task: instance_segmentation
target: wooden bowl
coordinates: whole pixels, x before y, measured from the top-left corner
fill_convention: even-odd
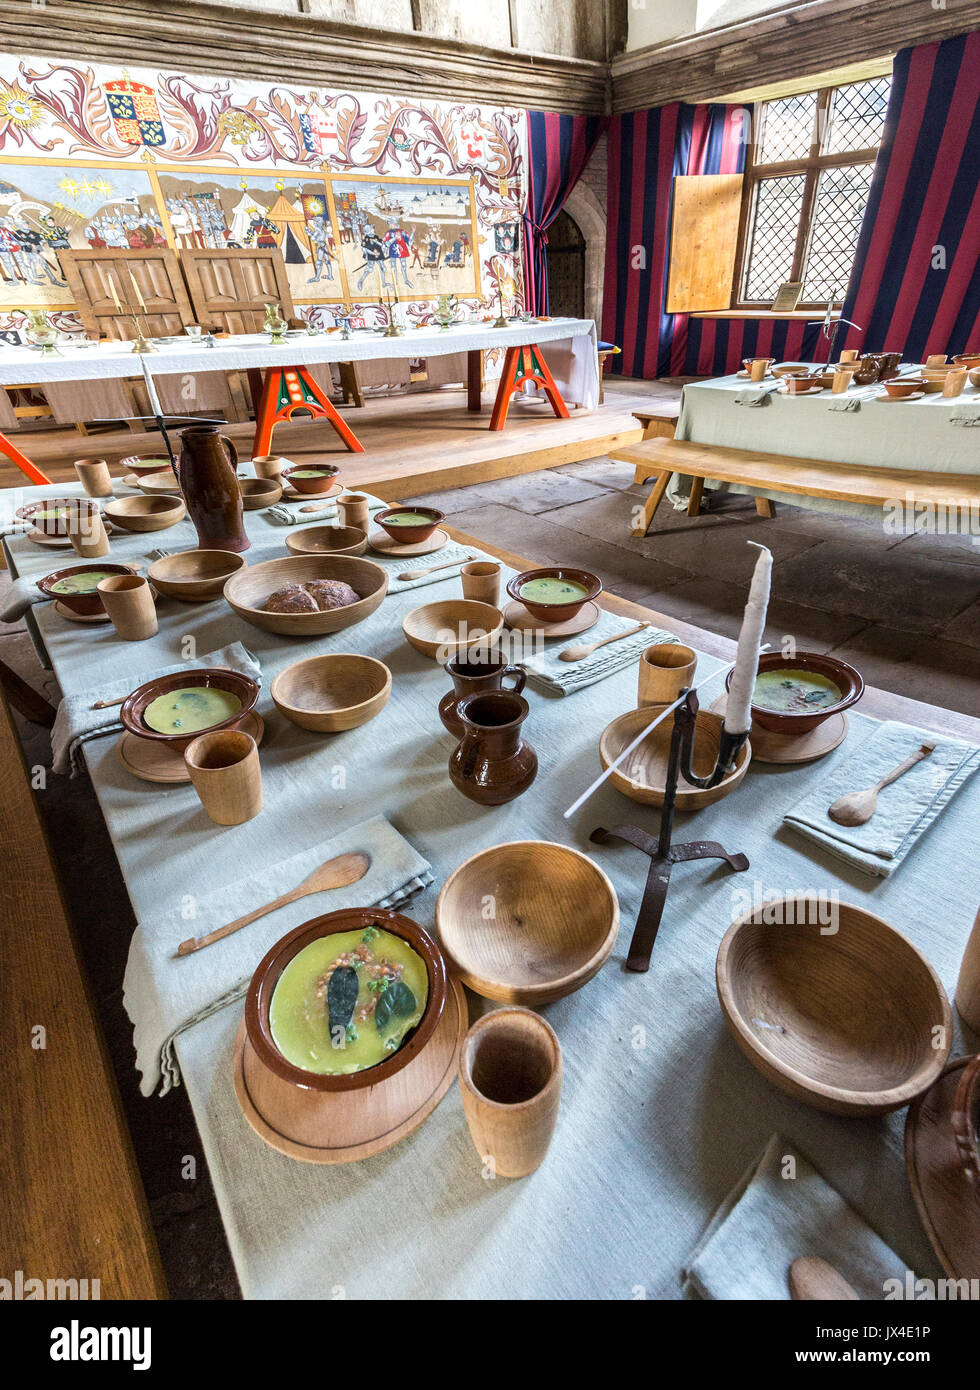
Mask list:
[[[125,729],[138,737],[162,744],[180,753],[202,733],[226,729],[239,729],[254,708],[259,694],[259,684],[244,673],[222,668],[192,668],[187,671],[156,677],[138,687],[127,696],[120,709],[120,717]],[[238,697],[241,702],[240,709],[233,715],[203,730],[198,730],[182,736],[153,730],[144,722],[143,714],[148,705],[158,697],[179,689],[199,686],[225,690]]]
[[[801,362],[796,362],[788,361],[773,365],[771,369],[774,375],[782,377],[800,374],[809,374],[812,368],[812,364]]]
[[[356,527],[343,527],[329,524],[298,528],[296,534],[286,535],[286,546],[293,554],[334,555],[362,555],[367,548],[368,542],[367,534]]]
[[[902,378],[894,378],[883,382],[887,394],[892,397],[903,398],[924,390],[926,378],[907,376]]]
[[[717,955],[716,980],[721,1007],[734,1038],[751,1062],[780,1090],[819,1109],[842,1115],[871,1115],[897,1109],[927,1090],[943,1071],[952,1043],[952,1011],[938,976],[916,947],[881,918],[855,905],[819,901],[812,895],[777,899],[738,918],[726,932]],[[828,908],[836,908],[837,921],[828,923]]]
[[[532,840],[499,844],[472,856],[452,873],[441,890],[435,912],[436,929],[449,966],[470,988],[488,999],[537,1007],[576,991],[597,973],[613,949],[619,929],[619,904],[613,884],[593,860],[575,849],[556,843]],[[487,902],[493,903],[493,913],[487,916]]]
[[[68,519],[71,509],[88,500],[75,497],[58,497],[41,499],[24,505],[16,509],[14,514],[17,519],[30,522],[44,535],[51,538],[68,539]],[[42,512],[57,513],[47,518],[39,517]],[[98,503],[91,500],[91,507],[99,511]]]
[[[244,510],[255,510],[273,505],[280,500],[283,490],[282,484],[273,479],[259,478],[242,478],[238,480]]]
[[[339,732],[359,727],[378,715],[389,699],[392,683],[391,671],[380,661],[364,655],[341,653],[332,653],[298,661],[288,666],[274,678],[270,690],[273,701],[284,716],[299,727],[315,732]]]
[[[316,636],[339,631],[359,623],[379,607],[387,591],[388,575],[383,568],[371,561],[352,556],[305,555],[264,562],[239,571],[227,581],[223,590],[225,599],[237,614],[252,625],[262,630],[289,637]],[[326,611],[286,614],[269,612],[260,606],[276,590],[288,583],[304,584],[317,579],[332,579],[347,582],[360,596],[359,601],[342,608]]]
[[[91,573],[95,571],[116,574],[132,574],[137,572],[136,567],[128,565],[103,562],[100,558],[87,562],[60,569],[37,581],[37,588],[48,597],[59,602],[71,611],[81,616],[92,616],[104,614],[105,610],[101,596],[96,589],[86,593],[76,594],[55,593],[52,586],[59,581],[73,575]]]
[[[330,491],[340,470],[336,465],[306,464],[299,463],[283,470],[281,474],[284,483],[288,483],[299,492],[309,494],[317,494]],[[316,476],[309,477],[297,476],[298,473],[308,473],[315,472]]]
[[[602,581],[590,572],[568,566],[552,566],[533,569],[513,576],[506,586],[506,590],[510,597],[524,606],[533,617],[544,623],[560,623],[575,617],[586,603],[598,597],[603,588]],[[549,578],[563,580],[583,586],[587,591],[582,598],[566,603],[543,603],[527,600],[520,592],[522,586],[531,580]]]
[[[132,532],[154,532],[169,528],[181,520],[186,514],[186,505],[180,495],[162,495],[158,496],[132,496],[116,499],[107,504],[104,514],[112,523]]]
[[[640,804],[663,806],[669,749],[673,726],[672,718],[668,715],[609,777],[617,790]],[[598,755],[605,770],[619,755],[666,706],[652,705],[627,712],[613,720],[601,734]],[[738,754],[735,770],[714,787],[706,790],[690,786],[681,780],[678,786],[676,804],[679,810],[694,811],[719,801],[736,788],[744,778],[751,760],[751,746],[747,741]],[[695,775],[706,775],[713,769],[718,754],[723,717],[706,710],[698,710],[693,761]]]
[[[142,493],[148,496],[159,496],[163,495],[180,496],[181,490],[178,482],[173,472],[168,466],[165,470],[141,476],[137,474],[137,485]]]
[[[203,602],[221,597],[225,583],[230,576],[246,566],[247,562],[243,555],[221,550],[195,549],[163,557],[151,563],[146,576],[160,593],[185,602]]]
[[[374,519],[377,523],[395,543],[410,545],[425,542],[430,538],[438,525],[444,518],[444,513],[436,509],[423,506],[404,505],[390,507],[376,513]],[[391,525],[387,518],[413,511],[428,518],[424,524],[410,525]]]
[[[425,656],[438,660],[443,664],[461,651],[476,647],[491,648],[503,630],[504,621],[502,613],[494,606],[476,601],[459,599],[436,602],[414,609],[403,619],[402,630],[410,645]]]
[[[980,388],[980,366],[973,368],[968,372],[968,379],[971,385],[976,388]]]
[[[759,672],[777,669],[795,669],[814,672],[832,680],[842,692],[842,699],[833,705],[822,707],[813,713],[779,712],[752,704],[751,709],[753,723],[765,729],[782,734],[797,734],[807,732],[817,727],[833,714],[842,712],[854,705],[863,695],[865,686],[864,679],[856,669],[839,659],[819,653],[799,652],[790,660],[777,652],[760,654]],[[730,689],[733,672],[729,671],[726,681],[726,689]]]

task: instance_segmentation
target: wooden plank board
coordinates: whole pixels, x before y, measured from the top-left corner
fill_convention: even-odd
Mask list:
[[[197,323],[234,334],[258,333],[263,330],[265,317],[264,308],[267,303],[278,303],[285,318],[289,321],[295,314],[284,261],[280,249],[233,248],[220,250],[202,249],[185,249],[179,253]]]
[[[112,298],[109,277],[114,281],[121,301],[127,308],[137,304],[129,274],[134,275],[147,307],[147,313],[141,315],[144,331],[153,336],[181,335],[185,325],[194,321],[190,303],[175,253],[169,248],[137,250],[107,248],[83,250],[60,250],[58,256],[81,319],[88,333],[93,336],[103,334],[114,339],[129,340],[133,335],[132,319],[117,310]]]
[[[774,491],[880,506],[897,499],[953,507],[980,504],[980,475],[958,475],[893,468],[865,467],[666,439],[652,439],[612,452],[615,459],[648,469],[648,476],[664,471],[770,489]]]
[[[4,982],[3,1065],[0,1069],[0,1104],[4,1133],[0,1156],[0,1245],[4,1258],[3,1278],[11,1278],[18,1269],[28,1278],[100,1280],[101,1299],[166,1299],[167,1293],[145,1198],[98,1022],[88,995],[20,749],[5,703],[0,699],[0,839],[5,849],[5,869],[0,883],[0,976]],[[38,1027],[45,1029],[44,1046],[39,1046]]]
[[[726,310],[730,307],[738,238],[743,176],[739,174],[675,176],[673,183],[673,206],[668,288],[666,306],[667,313]]]

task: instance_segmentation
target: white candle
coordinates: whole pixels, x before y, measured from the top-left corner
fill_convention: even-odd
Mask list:
[[[116,284],[113,276],[110,273],[107,277],[112,298],[116,309],[122,312],[122,307],[120,301]]]
[[[137,281],[132,271],[129,272],[129,277],[141,308],[146,313],[146,305]]]
[[[759,656],[765,625],[770,592],[772,556],[768,548],[759,545],[760,552],[753,576],[738,641],[737,655],[728,698],[724,726],[731,733],[747,733],[751,725],[751,701],[758,670]]]
[[[152,412],[156,415],[162,417],[164,413],[150,372],[144,357],[141,355],[140,360],[150,406]]]

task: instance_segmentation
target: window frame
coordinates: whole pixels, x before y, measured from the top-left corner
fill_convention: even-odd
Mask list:
[[[806,251],[815,211],[819,176],[822,170],[875,163],[881,145],[845,153],[820,153],[820,148],[827,126],[833,93],[866,79],[816,89],[817,101],[808,154],[801,158],[762,165],[755,162],[756,138],[748,143],[744,172],[736,259],[734,271],[731,306],[733,310],[769,310],[773,300],[750,300],[743,297],[742,292],[750,249],[749,234],[757,185],[763,179],[803,173],[805,177],[803,197],[791,270],[785,278],[789,282],[802,281]],[[752,104],[752,132],[762,132],[762,110],[769,102],[764,100]],[[796,311],[817,311],[826,309],[826,302],[801,299]]]

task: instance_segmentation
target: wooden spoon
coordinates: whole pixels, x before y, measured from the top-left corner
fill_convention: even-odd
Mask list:
[[[183,956],[194,952],[233,933],[268,913],[308,895],[350,885],[363,877],[371,865],[370,855],[360,852],[350,852],[324,862],[295,889],[239,918],[198,938],[191,938],[181,942],[177,949],[177,955]]]
[[[475,556],[466,556],[428,567],[407,571],[399,574],[395,577],[400,581],[408,581],[421,578],[445,568],[464,564],[474,560]]]
[[[878,793],[903,775],[921,760],[929,756],[936,746],[935,741],[927,741],[912,755],[872,787],[840,797],[829,807],[828,814],[836,823],[850,827],[862,825],[871,819],[876,811]]]
[[[574,645],[562,650],[559,654],[559,659],[568,662],[576,662],[586,658],[599,648],[635,634],[649,627],[650,623],[644,622],[621,633],[615,634],[593,643]]]
[[[860,1301],[860,1296],[835,1267],[820,1257],[807,1256],[794,1259],[789,1266],[788,1276],[792,1299],[796,1301]]]
[[[124,696],[117,699],[98,701],[89,707],[93,710],[98,710],[111,707],[122,704],[128,696]]]

